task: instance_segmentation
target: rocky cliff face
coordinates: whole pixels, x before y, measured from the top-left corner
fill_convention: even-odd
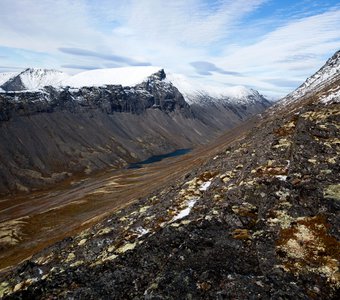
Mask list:
[[[340,250],[339,235],[339,123],[340,99],[337,94],[340,84],[339,80],[332,78],[323,82],[323,87],[305,97],[289,103],[282,103],[266,112],[252,129],[238,133],[231,142],[223,142],[202,159],[206,163],[195,165],[191,171],[157,192],[112,215],[92,228],[59,243],[38,254],[2,279],[1,290],[6,299],[56,297],[62,299],[78,298],[97,299],[231,299],[339,299],[340,277],[339,268]]]
[[[33,76],[31,71],[27,70],[2,85],[3,90],[18,89],[0,93],[0,154],[2,162],[0,169],[0,193],[19,190],[24,191],[50,185],[80,172],[89,173],[111,167],[119,168],[130,162],[141,160],[149,156],[169,152],[181,148],[190,148],[213,139],[223,131],[237,124],[256,112],[263,110],[269,103],[259,102],[253,106],[231,106],[218,115],[219,109],[205,111],[191,108],[178,90],[172,83],[165,80],[166,74],[161,70],[134,86],[109,85],[77,88],[48,86],[39,90],[21,91],[22,87],[13,86],[15,80],[23,81],[28,75]],[[30,82],[38,85],[56,79],[49,73],[38,72],[38,77]],[[217,113],[212,118],[210,113]]]

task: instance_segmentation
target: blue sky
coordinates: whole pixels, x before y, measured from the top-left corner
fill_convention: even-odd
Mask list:
[[[258,89],[263,94],[277,97],[282,96],[294,89],[322,66],[327,58],[340,48],[340,1],[330,0],[317,1],[307,0],[209,0],[127,0],[123,1],[109,0],[90,1],[72,0],[1,0],[0,21],[0,72],[20,70],[27,67],[55,68],[73,74],[86,70],[98,68],[111,68],[123,66],[151,65],[164,67],[166,71],[183,74],[204,84],[223,86],[242,85]]]

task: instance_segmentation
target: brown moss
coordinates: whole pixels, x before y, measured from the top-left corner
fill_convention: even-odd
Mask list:
[[[205,172],[199,175],[198,179],[203,181],[207,181],[214,177],[219,173],[217,172],[208,171],[206,172]]]
[[[257,207],[254,206],[248,203],[243,204],[245,205],[237,206],[233,206],[232,209],[234,213],[242,217],[247,217],[253,219],[257,219],[257,211],[258,211]]]
[[[281,127],[274,130],[273,133],[280,137],[287,136],[293,134],[298,118],[297,114],[296,116],[295,114],[288,123]]]
[[[251,237],[251,236],[248,230],[246,229],[235,229],[232,234],[232,236],[234,239],[238,239],[243,240],[250,239]]]
[[[280,137],[282,137],[290,135],[294,132],[294,129],[293,128],[289,128],[281,127],[273,131],[274,134]]]
[[[338,267],[338,263],[340,259],[340,242],[338,241],[332,236],[327,233],[330,226],[327,222],[324,216],[319,215],[314,217],[309,217],[299,218],[289,227],[281,230],[277,244],[277,253],[281,258],[283,260],[285,269],[295,274],[300,274],[306,272],[321,274],[327,277],[328,281],[337,285],[340,285],[340,276]]]
[[[255,175],[258,177],[272,176],[279,175],[287,175],[288,170],[287,170],[286,166],[278,165],[280,166],[263,166],[256,169]]]

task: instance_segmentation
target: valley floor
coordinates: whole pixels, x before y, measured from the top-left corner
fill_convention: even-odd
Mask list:
[[[216,145],[232,140],[242,132],[250,128],[255,120],[251,120],[228,133],[209,146],[201,147],[182,157],[168,158],[163,161],[147,165],[139,169],[109,170],[90,177],[73,178],[48,190],[13,196],[3,197],[0,201],[0,269],[5,270],[16,265],[42,249],[61,239],[76,233],[92,225],[111,213],[134,202],[138,199],[158,190],[185,174],[194,166],[198,166],[214,152]]]

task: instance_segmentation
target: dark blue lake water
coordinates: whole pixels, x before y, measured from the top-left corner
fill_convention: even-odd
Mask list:
[[[191,149],[179,149],[173,152],[161,155],[158,155],[152,156],[147,159],[143,161],[129,164],[128,169],[132,169],[141,168],[144,166],[142,165],[150,164],[161,161],[162,160],[166,158],[174,157],[178,156],[183,155],[191,151]]]

